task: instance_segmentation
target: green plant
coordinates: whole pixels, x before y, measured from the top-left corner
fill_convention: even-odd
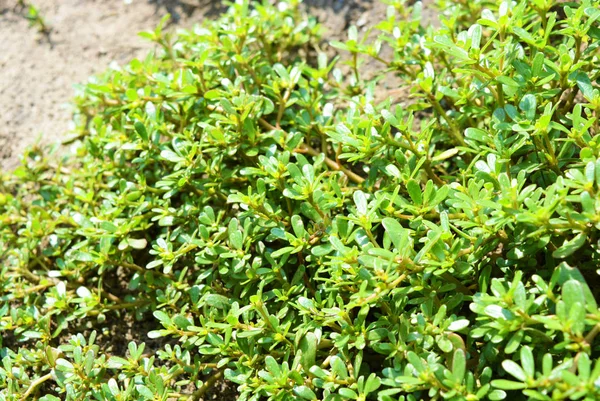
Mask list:
[[[143,35],[162,45],[162,51],[109,72],[80,88],[77,119],[78,131],[71,156],[47,156],[41,149],[31,149],[13,174],[4,173],[0,184],[1,334],[0,400],[20,400],[37,395],[42,400],[134,400],[199,399],[217,380],[235,382],[241,400],[405,400],[598,399],[600,392],[598,281],[600,185],[600,145],[596,139],[600,111],[599,2],[440,1],[442,28],[420,26],[419,6],[393,0],[376,41],[370,43],[351,28],[348,41],[332,44],[346,53],[351,74],[346,78],[319,49],[319,25],[299,12],[296,2],[267,5],[236,3],[217,22],[172,36],[160,29]],[[147,336],[165,341],[164,346],[146,355],[144,343],[130,342],[126,355],[109,355],[97,344],[94,329],[113,333],[116,315],[141,320],[152,314],[156,327]],[[411,95],[407,107],[373,101],[387,73],[399,74]],[[361,79],[363,60],[378,59],[383,69],[371,80]],[[380,49],[391,46],[394,59],[386,59]]]
[[[27,10],[27,13],[22,16],[29,20],[31,27],[35,27],[40,34],[49,35],[51,30],[42,14],[40,13],[39,9],[35,4],[29,3],[24,0],[17,0],[15,5],[15,9],[19,9],[22,11]]]
[[[45,34],[49,34],[50,30],[44,18],[41,14],[36,6],[31,4],[28,8],[27,18],[30,22],[30,26],[37,28],[40,33]]]

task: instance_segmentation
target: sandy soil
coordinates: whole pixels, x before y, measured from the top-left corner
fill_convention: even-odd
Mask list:
[[[14,167],[22,150],[39,139],[45,144],[61,138],[68,132],[71,113],[67,103],[73,94],[73,84],[83,82],[91,75],[103,71],[113,61],[122,64],[137,56],[142,55],[153,45],[137,36],[138,31],[153,29],[165,13],[171,12],[178,24],[185,26],[199,20],[204,16],[216,14],[218,8],[211,4],[204,4],[191,0],[188,7],[183,1],[143,0],[26,0],[37,6],[51,30],[48,37],[38,34],[24,17],[26,10],[18,9],[17,0],[0,0],[0,164],[6,168]]]

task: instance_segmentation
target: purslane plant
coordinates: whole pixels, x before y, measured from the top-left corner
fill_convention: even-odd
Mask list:
[[[32,148],[14,173],[3,173],[0,185],[0,334],[0,400],[197,400],[219,380],[234,382],[241,400],[406,400],[599,399],[600,393],[598,278],[600,211],[600,145],[597,141],[600,114],[600,2],[588,0],[576,3],[490,1],[439,1],[441,28],[421,26],[419,4],[393,0],[375,41],[363,40],[352,27],[347,41],[334,43],[349,66],[348,78],[320,50],[320,28],[314,19],[303,16],[294,0],[275,5],[237,2],[218,21],[173,35],[157,30],[142,34],[160,45],[162,50],[108,72],[80,88],[72,153],[64,158]],[[96,343],[96,330],[110,334],[117,316],[155,321],[148,337],[164,340],[164,346],[149,353],[143,343],[130,342],[126,355],[111,355]],[[399,75],[410,98],[399,104],[373,101],[388,73]],[[362,80],[361,62],[372,57],[382,66],[374,79]]]

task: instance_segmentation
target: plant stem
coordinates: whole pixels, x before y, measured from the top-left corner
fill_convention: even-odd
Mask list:
[[[206,392],[208,390],[213,387],[218,380],[222,377],[223,372],[219,369],[217,372],[206,381],[204,383],[200,388],[195,391],[189,399],[191,401],[198,401]]]
[[[429,97],[433,107],[438,114],[445,120],[449,127],[451,135],[458,145],[465,147],[466,144],[458,126],[447,114],[445,110],[441,107],[440,103],[439,103],[432,94]]]
[[[117,304],[103,305],[98,305],[104,310],[112,310],[129,309],[144,306],[150,303],[149,301],[145,300],[137,300],[139,301],[121,303]],[[97,316],[102,312],[98,309],[95,309],[87,312],[87,316]]]
[[[121,265],[123,267],[137,271],[141,273],[152,272],[155,274],[165,278],[172,279],[173,279],[173,276],[169,274],[166,274],[162,272],[155,270],[146,269],[136,264],[124,261],[116,262],[112,262],[117,265]]]
[[[340,164],[333,160],[325,156],[325,162],[329,168],[338,171],[342,171],[349,179],[358,184],[362,184],[365,180],[364,178],[344,167]],[[320,155],[321,153],[307,144],[301,144],[297,151],[300,153],[306,153],[314,157]],[[265,128],[273,130],[279,129],[262,118],[260,118],[259,123]]]
[[[358,184],[362,184],[365,180],[364,178],[353,172],[325,156],[325,162],[327,166],[334,170],[338,171],[342,171],[349,179]],[[312,156],[317,156],[321,153],[316,150],[308,145],[302,144],[299,149],[303,152],[308,154]]]
[[[27,390],[23,395],[23,396],[20,401],[25,401],[36,389],[39,386],[46,381],[52,378],[52,373],[49,373],[37,379],[32,382]]]
[[[592,329],[586,336],[585,338],[585,342],[589,344],[591,346],[594,340],[598,333],[600,333],[600,323],[597,323]]]
[[[276,127],[280,129],[280,124],[283,117],[283,114],[285,110],[287,102],[288,102],[289,98],[291,95],[291,88],[287,88],[280,102],[277,116]]]

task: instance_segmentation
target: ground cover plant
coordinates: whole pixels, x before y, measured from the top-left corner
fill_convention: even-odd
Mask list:
[[[15,5],[14,10],[23,13],[24,17],[30,21],[30,26],[36,28],[38,32],[44,35],[49,35],[51,30],[44,18],[41,14],[38,8],[33,4],[29,4],[24,1],[26,0],[18,0]]]
[[[159,29],[142,34],[162,46],[158,52],[107,72],[79,89],[76,136],[66,157],[31,148],[16,171],[2,173],[0,188],[0,356],[0,400],[197,400],[222,379],[234,384],[240,400],[597,400],[600,396],[598,276],[600,229],[600,143],[597,139],[600,113],[599,1],[577,3],[439,0],[441,28],[420,25],[420,4],[393,0],[383,21],[364,39],[351,27],[346,42],[332,43],[344,57],[344,65],[326,57],[317,21],[303,15],[294,0],[273,5],[239,2],[215,22],[173,35]],[[119,324],[142,328],[141,321],[153,326],[121,354],[106,351],[107,342],[97,343],[99,333],[115,342]],[[390,73],[403,78],[404,105],[374,101]],[[380,62],[381,72],[366,80],[361,65],[370,58]],[[145,342],[162,340],[153,350]]]

